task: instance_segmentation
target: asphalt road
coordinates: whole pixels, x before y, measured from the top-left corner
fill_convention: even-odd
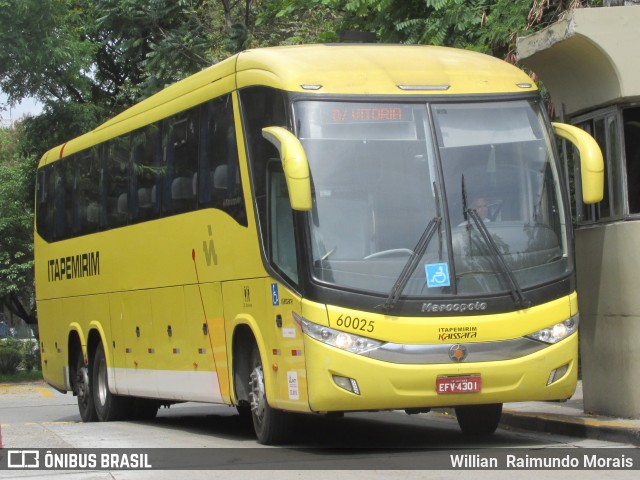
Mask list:
[[[430,460],[438,467],[443,455],[480,451],[500,454],[516,450],[530,455],[565,448],[576,449],[609,448],[613,455],[629,446],[604,441],[574,438],[500,428],[491,439],[482,441],[463,436],[454,417],[438,412],[409,416],[401,412],[358,413],[339,418],[301,416],[297,419],[292,444],[279,447],[265,447],[256,443],[251,426],[242,421],[232,407],[187,403],[161,410],[154,421],[137,422],[81,423],[74,396],[59,394],[44,384],[0,385],[0,431],[5,452],[11,449],[128,448],[134,449],[181,448],[188,452],[204,449],[216,458],[211,468],[216,470],[214,477],[210,471],[195,470],[188,473],[188,478],[262,478],[295,479],[306,478],[358,479],[459,478],[539,478],[540,471],[477,470],[473,471],[431,470]],[[0,471],[0,478],[70,478],[74,479],[185,478],[187,472],[162,470],[142,471],[113,470],[77,471]],[[637,470],[618,470],[594,471],[577,470],[545,471],[544,476],[566,479],[637,478]]]

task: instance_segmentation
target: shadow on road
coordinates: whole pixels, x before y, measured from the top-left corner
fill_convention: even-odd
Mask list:
[[[389,449],[478,448],[479,443],[485,448],[516,447],[529,447],[537,444],[534,438],[500,429],[492,436],[484,439],[466,436],[460,431],[454,416],[435,412],[410,416],[400,412],[381,412],[377,413],[348,413],[344,417],[296,414],[290,440],[285,446],[300,448],[361,449]],[[255,439],[251,420],[237,415],[234,409],[222,407],[213,407],[208,410],[203,407],[193,411],[185,410],[184,413],[173,412],[169,415],[161,413],[158,418],[150,422],[162,427],[238,441],[250,441]]]

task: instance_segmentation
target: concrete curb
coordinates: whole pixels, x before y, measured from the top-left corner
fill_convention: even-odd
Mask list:
[[[616,442],[627,443],[640,446],[640,428],[634,425],[626,425],[622,422],[615,420],[607,420],[585,417],[580,417],[543,413],[523,412],[505,409],[500,422],[502,426],[531,430],[547,433]]]

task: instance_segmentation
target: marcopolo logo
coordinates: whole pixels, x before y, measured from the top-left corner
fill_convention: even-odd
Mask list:
[[[461,313],[471,311],[482,311],[487,309],[488,305],[486,302],[475,301],[477,302],[434,303],[423,303],[421,311],[423,312],[432,312],[436,313],[441,312],[452,312]]]

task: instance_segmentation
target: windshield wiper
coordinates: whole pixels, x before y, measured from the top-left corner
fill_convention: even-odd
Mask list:
[[[384,304],[379,306],[383,311],[390,311],[394,309],[402,292],[406,286],[425,252],[434,234],[439,228],[441,221],[441,216],[433,217],[423,232],[411,255],[405,264],[401,272],[393,286],[389,295]]]
[[[499,264],[497,270],[501,270],[505,276],[509,285],[514,302],[517,307],[527,308],[531,305],[531,301],[525,297],[512,270],[507,264],[503,256],[485,224],[483,219],[479,216],[476,209],[468,207],[464,175],[461,175],[461,182],[463,213],[465,219],[470,227],[471,219],[480,233],[492,256],[493,262]]]
[[[472,220],[489,249],[494,259],[499,265],[506,278],[511,290],[514,301],[517,307],[527,308],[531,305],[531,301],[527,299],[522,291],[512,270],[508,265],[493,238],[489,232],[484,222],[480,217],[475,209],[471,208],[466,210],[467,218]]]

